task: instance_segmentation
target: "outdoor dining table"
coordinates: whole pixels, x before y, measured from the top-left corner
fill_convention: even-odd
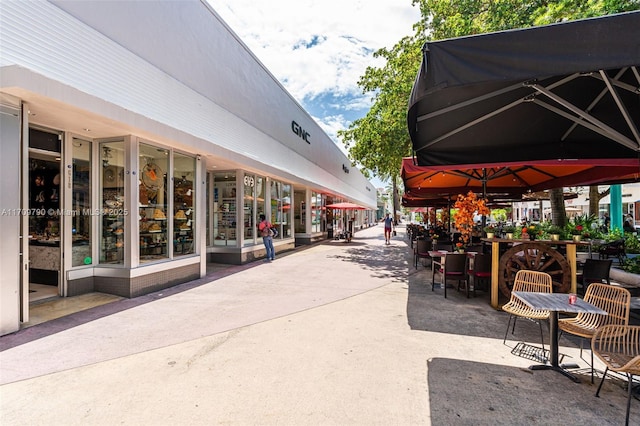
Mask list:
[[[492,265],[491,288],[491,306],[496,309],[499,309],[499,275],[500,253],[500,243],[507,243],[512,244],[530,242],[529,239],[484,238],[482,239],[483,242],[491,244]],[[536,240],[536,242],[544,243],[550,245],[564,245],[566,249],[565,257],[569,263],[571,276],[571,282],[570,293],[577,293],[577,245],[591,245],[591,241],[581,241],[577,242],[572,240],[561,240],[557,241],[547,240]]]
[[[534,310],[550,310],[550,345],[549,358],[546,364],[538,364],[528,367],[532,370],[550,369],[559,372],[579,384],[579,379],[565,369],[568,368],[578,368],[577,364],[559,364],[559,353],[558,318],[559,312],[570,313],[576,313],[583,312],[607,315],[607,312],[577,297],[575,304],[569,304],[569,295],[561,293],[551,293],[529,292],[514,291],[512,294]]]

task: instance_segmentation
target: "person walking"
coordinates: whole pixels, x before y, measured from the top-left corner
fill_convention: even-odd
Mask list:
[[[393,227],[393,219],[391,218],[389,213],[386,213],[386,215],[384,219],[384,228],[385,242],[387,245],[390,244],[390,240]]]
[[[263,238],[263,242],[265,246],[267,260],[271,261],[275,260],[275,252],[273,244],[272,233],[271,229],[273,225],[267,220],[265,215],[262,214],[259,216],[260,220],[258,227],[260,234]]]

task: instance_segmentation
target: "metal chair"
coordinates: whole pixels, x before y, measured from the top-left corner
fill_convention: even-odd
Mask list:
[[[580,280],[579,279],[581,292],[584,296],[587,287],[593,283],[603,283],[610,284],[610,271],[612,264],[612,260],[586,259],[583,268],[582,274]]]
[[[562,334],[564,332],[586,339],[592,339],[598,329],[605,325],[628,325],[629,321],[631,295],[629,291],[622,287],[598,283],[593,283],[588,286],[583,300],[607,312],[607,315],[602,315],[590,313],[579,313],[576,317],[570,318],[563,318],[558,321],[558,327]],[[593,350],[591,353],[591,382],[594,383],[593,354]],[[583,343],[581,339],[580,346],[580,353],[582,358]]]
[[[460,289],[460,282],[467,282],[467,274],[466,269],[467,259],[467,255],[463,253],[450,253],[445,255],[443,261],[438,268],[433,268],[432,279],[432,290],[433,292],[435,281],[435,274],[438,273],[442,276],[442,282],[444,289],[444,297],[447,298],[447,279],[456,279],[458,282],[458,289]]]
[[[629,425],[630,406],[633,384],[633,375],[640,375],[640,326],[618,325],[608,325],[599,328],[595,333],[591,342],[591,347],[592,351],[605,365],[605,370],[595,396],[598,397],[608,371],[612,371],[626,374],[628,381],[627,387],[628,389],[625,425]]]
[[[537,310],[531,308],[512,294],[509,302],[501,307],[505,312],[509,313],[509,319],[503,342],[505,343],[512,318],[513,320],[512,334],[514,334],[516,321],[518,317],[529,319],[539,324],[543,352],[544,350],[544,341],[542,327],[542,320],[549,320],[550,312],[547,310]],[[544,272],[529,270],[519,270],[516,274],[512,291],[522,291],[533,292],[552,293],[552,277],[548,274]]]

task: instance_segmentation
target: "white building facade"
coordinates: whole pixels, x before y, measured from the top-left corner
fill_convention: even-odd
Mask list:
[[[0,335],[15,331],[29,318],[29,287],[31,282],[55,286],[60,296],[72,296],[94,291],[134,297],[204,276],[208,263],[244,263],[264,256],[264,247],[256,226],[262,213],[280,230],[275,242],[276,252],[329,237],[335,221],[328,204],[343,201],[355,202],[371,210],[357,213],[355,226],[365,226],[375,220],[376,190],[333,142],[204,1],[54,1],[8,2],[0,3],[0,196],[2,252]]]

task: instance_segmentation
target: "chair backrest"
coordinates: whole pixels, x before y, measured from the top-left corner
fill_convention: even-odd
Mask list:
[[[519,270],[516,274],[512,291],[522,291],[533,292],[552,293],[553,288],[552,283],[552,277],[548,274],[544,272],[531,270]]]
[[[610,271],[612,263],[612,260],[608,260],[586,259],[584,264],[583,271],[582,279],[583,285],[587,285],[594,282],[601,283],[606,282],[608,285],[610,282]]]
[[[474,274],[483,272],[481,273],[491,272],[491,266],[492,260],[490,254],[479,253],[474,256],[473,265],[473,272]]]
[[[433,249],[437,251],[440,250],[452,251],[452,243],[450,242],[438,241],[433,245]]]
[[[415,242],[417,242],[417,253],[426,253],[431,250],[432,244],[431,240],[425,239],[419,239]]]
[[[592,339],[592,349],[597,356],[612,370],[636,375],[640,374],[640,326],[622,325],[606,325],[597,329]]]
[[[466,274],[466,267],[467,255],[463,253],[462,254],[454,253],[452,254],[446,254],[444,262],[444,268],[445,274],[460,273]]]
[[[593,283],[588,286],[584,298],[585,301],[606,311],[609,315],[602,315],[582,313],[577,315],[583,320],[591,321],[598,326],[607,325],[628,325],[629,321],[631,296],[630,292],[626,289],[622,287],[598,283]]]

